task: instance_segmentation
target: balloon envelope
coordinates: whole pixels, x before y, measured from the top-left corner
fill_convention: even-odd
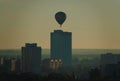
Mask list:
[[[58,12],[55,14],[55,18],[57,22],[61,25],[63,24],[66,19],[66,14],[63,12]]]

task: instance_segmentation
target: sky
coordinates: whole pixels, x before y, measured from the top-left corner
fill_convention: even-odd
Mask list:
[[[60,29],[64,31],[72,32],[72,48],[89,49],[120,49],[120,0],[0,0],[0,49],[19,49],[27,43],[36,43],[44,49],[46,48],[50,49],[50,32],[52,32],[57,29]],[[67,14],[67,18],[62,27],[61,29],[56,21],[54,16],[58,11],[62,11]]]

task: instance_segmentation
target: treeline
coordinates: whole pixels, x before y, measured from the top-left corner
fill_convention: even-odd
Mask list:
[[[101,76],[98,71],[99,70],[95,70],[92,72],[91,70],[90,74],[91,74],[89,79],[83,79],[77,76],[76,77],[74,73],[70,74],[55,73],[51,73],[47,75],[43,74],[45,75],[38,74],[28,73],[1,73],[0,76],[0,81],[120,81],[120,77],[101,77]]]

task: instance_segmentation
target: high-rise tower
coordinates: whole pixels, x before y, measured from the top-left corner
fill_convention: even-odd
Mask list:
[[[72,33],[70,32],[65,32],[61,30],[54,30],[54,32],[51,32],[51,59],[61,59],[63,67],[64,66],[71,66],[72,62]]]
[[[35,43],[29,44],[31,43],[26,43],[25,47],[22,47],[22,71],[25,72],[31,72],[36,73],[40,72],[41,56],[41,47],[37,47],[37,44]]]

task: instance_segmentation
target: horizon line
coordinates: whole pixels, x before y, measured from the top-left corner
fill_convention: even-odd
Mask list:
[[[72,48],[72,50],[78,50],[82,49],[85,50],[83,49],[94,50],[120,50],[120,48]],[[12,48],[14,49],[10,48],[11,49],[8,48],[6,49],[0,49],[1,50],[20,50],[22,48],[17,49],[19,48]],[[43,49],[50,50],[50,48],[49,48],[45,48]]]

